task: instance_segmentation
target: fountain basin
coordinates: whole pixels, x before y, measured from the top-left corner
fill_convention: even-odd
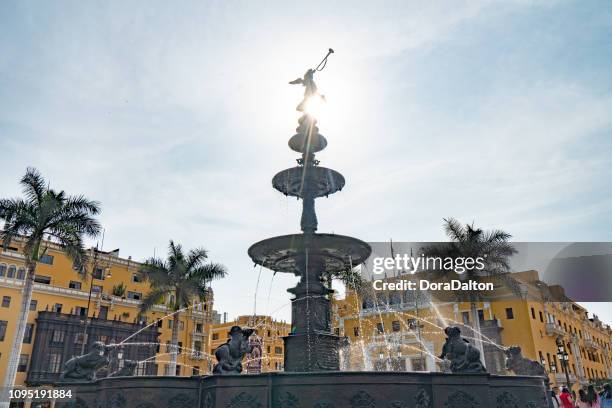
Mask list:
[[[327,372],[323,373],[275,373],[226,376],[184,377],[131,377],[105,378],[92,383],[73,383],[69,385],[78,399],[56,405],[57,408],[211,408],[215,407],[234,408],[262,408],[266,407],[283,408],[372,408],[376,407],[445,408],[544,408],[548,406],[542,377],[498,376],[486,374],[454,374],[407,372]]]
[[[255,263],[274,271],[292,273],[300,275],[305,252],[308,251],[310,257],[316,257],[324,263],[324,271],[331,273],[345,271],[364,262],[371,253],[371,247],[366,243],[353,237],[331,234],[293,234],[270,238],[254,244],[248,249],[248,254]]]
[[[285,195],[303,198],[305,185],[307,186],[312,196],[316,198],[330,195],[341,190],[345,184],[345,178],[338,172],[331,169],[319,166],[312,166],[306,167],[302,166],[298,166],[281,171],[273,177],[272,184],[274,188]]]

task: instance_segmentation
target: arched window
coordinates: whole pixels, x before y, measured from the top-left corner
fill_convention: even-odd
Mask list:
[[[5,276],[6,272],[7,266],[6,264],[0,264],[0,277],[1,277]]]
[[[8,269],[7,277],[10,278],[14,278],[16,273],[16,266],[14,265],[10,265]]]
[[[24,267],[20,267],[17,272],[17,279],[23,280],[24,278],[25,280],[25,273],[26,271]]]

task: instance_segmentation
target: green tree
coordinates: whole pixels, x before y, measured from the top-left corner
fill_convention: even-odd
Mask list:
[[[141,313],[148,311],[156,304],[165,303],[169,311],[174,313],[172,326],[170,375],[175,375],[177,355],[179,316],[178,311],[192,305],[194,300],[205,301],[209,295],[209,285],[212,280],[224,277],[227,272],[224,266],[216,263],[208,262],[208,252],[202,248],[195,248],[185,254],[181,246],[170,241],[167,259],[165,261],[154,257],[147,259],[140,269],[145,281],[150,282],[151,290],[143,299],[141,306]]]
[[[463,225],[454,218],[444,219],[444,228],[446,235],[450,238],[450,242],[435,244],[422,248],[422,252],[428,257],[453,258],[482,258],[485,267],[481,270],[476,269],[466,270],[460,277],[466,280],[477,280],[483,277],[493,277],[503,282],[515,292],[520,291],[516,282],[507,274],[510,270],[509,261],[510,257],[517,252],[509,241],[512,236],[507,232],[500,230],[483,231],[482,229],[474,227],[474,223]],[[477,294],[470,291],[467,297],[458,300],[470,302],[471,318],[474,325],[474,331],[477,338],[477,346],[480,350],[484,360],[484,351],[482,342],[480,322],[477,310],[477,302],[482,300]],[[446,271],[432,271],[444,273]]]
[[[63,191],[57,192],[49,188],[48,184],[39,171],[29,167],[20,182],[23,188],[24,198],[0,199],[0,219],[5,221],[4,229],[0,233],[3,247],[7,248],[14,239],[21,242],[27,270],[17,324],[4,382],[5,389],[13,387],[25,331],[33,287],[36,267],[41,257],[47,253],[49,243],[58,244],[77,265],[84,265],[86,261],[86,253],[83,239],[96,237],[102,228],[94,216],[100,213],[100,206],[98,202],[89,200],[83,196],[69,196]]]

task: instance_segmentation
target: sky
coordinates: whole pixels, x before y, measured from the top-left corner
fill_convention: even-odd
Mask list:
[[[329,145],[318,157],[323,165],[341,172],[346,178],[346,188],[329,198],[317,200],[319,231],[351,235],[366,241],[445,241],[442,225],[445,216],[510,232],[517,241],[612,241],[612,2],[542,1],[355,2],[145,1],[69,2],[0,1],[0,197],[20,195],[18,181],[28,165],[38,167],[53,187],[101,201],[105,251],[120,248],[120,255],[138,260],[165,254],[170,238],[188,247],[207,247],[211,260],[227,265],[229,277],[213,283],[216,309],[231,316],[264,312],[289,321],[289,295],[284,291],[295,284],[295,277],[255,268],[246,254],[250,244],[269,237],[299,232],[300,203],[273,190],[270,179],[280,170],[294,166],[297,155],[286,146],[297,125],[296,107],[304,89],[286,84],[317,64],[330,46],[335,50],[325,69],[314,77],[327,102],[318,124]],[[588,304],[603,320],[612,323],[610,304]]]

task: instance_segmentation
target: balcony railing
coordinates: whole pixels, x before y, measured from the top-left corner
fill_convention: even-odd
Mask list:
[[[546,326],[546,331],[547,335],[554,336],[561,336],[565,335],[565,331],[558,325],[554,323],[547,323]]]
[[[566,381],[566,376],[563,372],[557,373],[555,373],[555,379],[557,384],[559,383],[563,383],[563,385]],[[571,383],[575,383],[576,381],[576,376],[573,374],[569,374],[569,379]]]

